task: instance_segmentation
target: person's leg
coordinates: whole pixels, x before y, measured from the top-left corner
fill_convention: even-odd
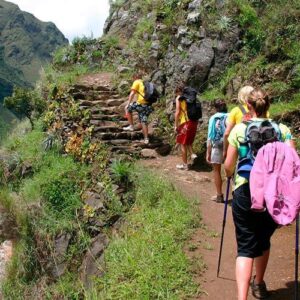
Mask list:
[[[256,274],[255,278],[255,282],[256,284],[260,284],[263,282],[264,276],[267,266],[269,258],[270,252],[270,250],[266,250],[268,251],[264,251],[262,256],[256,257],[254,261],[255,263]]]
[[[243,257],[237,257],[236,262],[236,277],[238,293],[238,300],[247,300],[248,292],[252,273],[253,263],[253,258]]]
[[[127,114],[127,118],[130,125],[133,126],[133,119],[132,112],[128,112]]]
[[[142,125],[142,129],[145,141],[147,138],[148,140],[148,124],[143,122],[141,123]]]
[[[192,145],[187,145],[187,150],[190,156],[191,155],[193,154],[193,150]]]
[[[181,150],[182,160],[184,164],[187,164],[187,145],[185,145],[181,144]]]
[[[223,194],[222,191],[222,183],[221,168],[221,164],[212,164],[213,168],[214,178],[215,185],[217,193],[219,196]]]

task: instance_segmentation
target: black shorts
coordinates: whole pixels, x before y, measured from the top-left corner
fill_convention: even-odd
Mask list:
[[[235,190],[233,195],[232,210],[235,227],[238,252],[238,257],[245,257],[254,258],[262,255],[264,251],[270,249],[270,241],[271,237],[278,225],[273,220],[268,211],[262,212],[255,212],[251,210],[251,201],[249,184],[244,184]]]

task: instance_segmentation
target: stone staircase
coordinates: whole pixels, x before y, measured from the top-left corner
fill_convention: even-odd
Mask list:
[[[132,132],[126,131],[122,128],[129,125],[126,117],[124,115],[126,102],[128,98],[120,96],[116,91],[111,88],[110,80],[110,76],[106,74],[95,74],[93,75],[89,75],[78,81],[69,91],[69,93],[78,104],[81,111],[88,112],[89,116],[86,126],[93,126],[92,141],[101,141],[106,143],[110,148],[112,152],[119,153],[124,153],[134,155],[141,155],[142,150],[147,148],[155,150],[160,147],[165,146],[161,140],[152,135],[152,128],[150,124],[149,129],[150,143],[146,145],[143,141],[143,135],[141,130],[137,128]],[[138,118],[135,113],[133,116],[135,126],[138,124]]]

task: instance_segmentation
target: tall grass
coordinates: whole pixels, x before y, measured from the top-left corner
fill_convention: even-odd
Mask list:
[[[98,292],[89,299],[180,299],[195,294],[197,288],[192,279],[189,262],[183,251],[183,244],[190,234],[192,229],[195,225],[196,217],[193,212],[193,205],[162,178],[154,174],[150,174],[144,170],[138,173],[135,179],[136,187],[136,204],[128,215],[119,235],[113,238],[105,254],[106,274],[98,283]]]

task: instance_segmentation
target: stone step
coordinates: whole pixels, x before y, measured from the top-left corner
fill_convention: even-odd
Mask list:
[[[80,99],[78,101],[79,103],[79,107],[95,107],[95,109],[106,108],[111,108],[120,107],[125,102],[122,100],[115,100],[111,99],[107,100],[86,100]]]
[[[101,101],[109,99],[119,99],[121,98],[120,95],[114,92],[98,92],[90,91],[86,92],[82,91],[72,92],[71,94],[75,101],[76,100],[84,100],[97,101]]]
[[[118,154],[127,154],[136,156],[140,156],[141,148],[134,148],[130,146],[112,146],[111,149],[112,152]]]
[[[124,129],[122,128],[129,125],[128,121],[112,120],[106,120],[92,119],[90,122],[90,124],[95,126],[94,132],[96,130],[97,132],[96,128],[108,127],[112,127],[119,128],[122,130]]]
[[[72,88],[70,89],[71,93],[73,91],[79,91],[77,90],[85,91],[94,90],[98,91],[102,91],[111,92],[112,91],[110,85],[102,85],[98,86],[85,84],[80,84],[76,83],[78,84],[74,84]]]
[[[107,143],[116,145],[123,144],[127,144],[132,143],[133,148],[137,145],[136,140],[140,140],[143,136],[141,132],[128,132],[124,131],[120,132],[107,132],[99,131],[92,135],[95,139],[96,138],[103,140],[108,142]],[[136,141],[133,144],[132,141]]]
[[[106,121],[104,120],[111,121],[127,121],[127,118],[124,116],[117,114],[97,114],[99,115],[95,115],[91,118],[94,120],[98,120],[102,121],[100,120]],[[126,126],[125,124],[124,126]]]
[[[116,126],[97,126],[99,127],[95,127],[93,131],[94,133],[98,132],[107,133],[124,132],[123,131],[122,127]],[[92,123],[90,123],[93,125],[96,125]]]

